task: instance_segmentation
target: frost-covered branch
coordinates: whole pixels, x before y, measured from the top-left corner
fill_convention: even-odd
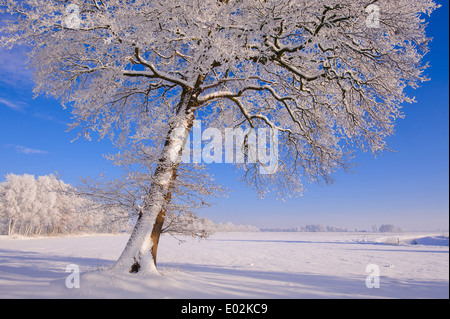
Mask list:
[[[125,71],[122,73],[126,76],[141,76],[151,78],[156,78],[164,80],[168,82],[182,86],[182,87],[193,88],[189,83],[181,79],[179,79],[164,72],[157,70],[155,66],[151,63],[147,61],[141,56],[139,52],[139,48],[135,48],[135,56],[137,61],[131,60],[134,64],[140,64],[146,67],[152,71],[150,73],[143,71]]]

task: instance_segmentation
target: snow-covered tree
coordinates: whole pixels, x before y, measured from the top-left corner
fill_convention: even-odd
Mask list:
[[[7,234],[12,234],[16,231],[20,234],[26,234],[30,230],[32,223],[36,221],[37,214],[40,204],[37,200],[37,187],[34,176],[29,174],[25,174],[21,176],[12,174],[8,174],[6,177],[6,181],[3,186],[3,196],[1,200],[2,204],[1,211],[1,218],[6,221],[7,229]]]
[[[379,227],[378,232],[384,232],[395,233],[399,233],[403,231],[400,227],[390,224],[384,224]]]
[[[63,182],[58,180],[54,175],[48,175],[46,176],[39,176],[36,181],[38,186],[38,196],[37,201],[40,202],[40,207],[38,213],[39,218],[39,222],[36,226],[36,230],[35,233],[40,234],[44,231],[44,233],[48,232],[52,227],[52,225],[57,225],[61,217],[57,204],[62,195],[61,192],[64,186]]]
[[[438,6],[431,0],[165,0],[78,0],[74,1],[0,0],[1,11],[14,15],[0,28],[2,46],[25,45],[29,50],[30,65],[34,71],[37,93],[44,93],[60,100],[64,106],[71,107],[79,133],[89,138],[91,132],[120,141],[144,142],[155,160],[149,189],[143,200],[142,211],[125,250],[114,267],[127,272],[142,272],[155,270],[156,249],[175,182],[184,145],[195,119],[220,127],[271,128],[280,135],[277,169],[273,174],[258,174],[258,163],[248,161],[239,165],[244,169],[243,179],[263,194],[272,188],[285,194],[299,194],[302,181],[332,181],[331,175],[337,168],[349,168],[354,150],[358,147],[375,153],[386,148],[385,138],[393,133],[395,119],[401,116],[400,107],[403,102],[414,102],[403,90],[408,86],[415,88],[425,79],[422,59],[427,50],[424,14],[429,14]],[[249,140],[249,134],[237,148],[248,150]]]
[[[107,207],[85,196],[81,196],[72,186],[63,182],[53,175],[40,176],[36,179],[33,175],[26,174],[22,175],[8,174],[5,182],[0,183],[0,223],[2,227],[0,233],[8,234],[31,235],[83,232],[110,232],[119,230],[125,226],[127,220],[117,218],[124,215],[124,210]]]

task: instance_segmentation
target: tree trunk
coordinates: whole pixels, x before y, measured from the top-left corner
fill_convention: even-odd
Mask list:
[[[153,244],[152,247],[151,252],[155,267],[157,266],[157,251],[159,243],[160,235],[161,235],[164,222],[165,219],[166,209],[164,208],[160,210],[160,211],[156,217],[155,220],[151,235],[151,239]],[[171,193],[169,192],[165,198],[166,204],[169,204],[171,200]],[[176,172],[174,176],[173,175],[173,180],[174,180],[176,176]]]
[[[171,199],[171,190],[176,176],[184,145],[192,127],[194,119],[194,102],[193,96],[195,92],[191,89],[184,89],[177,107],[177,113],[169,123],[169,129],[164,146],[154,173],[152,183],[145,199],[144,204],[129,240],[124,250],[118,260],[113,267],[114,270],[122,272],[138,273],[156,272],[156,259],[158,244],[165,218],[167,205]]]
[[[18,233],[20,235],[22,235],[23,220],[21,217],[19,224],[19,228]]]
[[[12,218],[9,219],[8,228],[8,235],[12,235],[14,231],[15,225],[15,220],[12,220]]]

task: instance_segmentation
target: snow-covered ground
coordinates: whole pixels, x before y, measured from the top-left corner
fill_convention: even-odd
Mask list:
[[[219,233],[205,240],[187,239],[181,244],[171,236],[163,236],[160,243],[158,264],[161,274],[145,277],[138,275],[118,275],[105,270],[118,258],[128,239],[128,235],[108,235],[43,238],[10,238],[0,235],[0,298],[449,298],[449,235],[408,233],[400,234],[338,233],[260,233]],[[73,283],[74,273],[65,271],[68,264],[76,264],[81,269],[80,288],[66,288],[66,278],[71,275],[69,283]],[[366,266],[375,264],[379,270],[379,288],[367,289],[366,278],[371,283],[376,272],[366,272]]]

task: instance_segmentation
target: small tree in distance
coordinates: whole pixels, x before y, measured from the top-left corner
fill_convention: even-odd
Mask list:
[[[400,107],[402,103],[415,101],[403,92],[407,86],[415,88],[424,80],[422,58],[428,49],[423,14],[430,14],[437,6],[432,0],[261,0],[138,0],[132,1],[110,0],[46,1],[26,0],[22,1],[0,0],[1,12],[13,14],[0,28],[2,47],[22,45],[27,47],[36,85],[35,91],[59,99],[65,107],[70,107],[75,117],[74,127],[88,139],[93,132],[102,138],[108,136],[118,143],[144,145],[152,159],[150,185],[143,199],[142,210],[126,247],[113,268],[118,271],[137,273],[154,272],[157,247],[176,181],[184,145],[195,119],[220,127],[269,128],[279,133],[278,167],[273,174],[258,174],[257,163],[249,161],[242,164],[244,180],[263,194],[272,188],[291,195],[301,193],[303,181],[332,181],[332,173],[339,168],[348,169],[356,148],[376,152],[386,149],[385,138],[393,133],[395,120],[401,116]],[[248,149],[248,138],[235,148]]]
[[[399,233],[403,231],[400,227],[390,224],[384,224],[380,226],[378,230],[380,232],[398,233]]]

